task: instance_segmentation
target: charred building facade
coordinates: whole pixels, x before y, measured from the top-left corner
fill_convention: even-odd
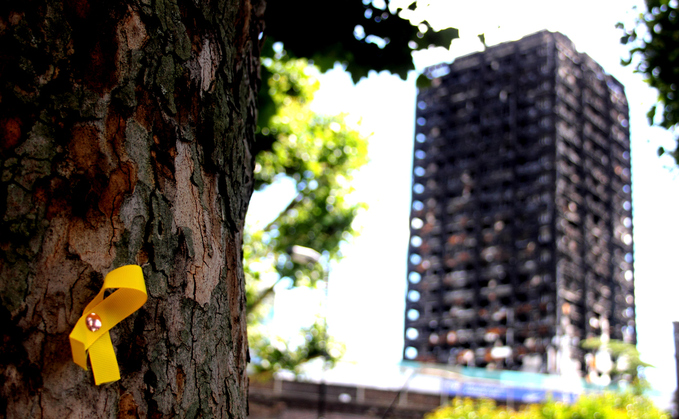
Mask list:
[[[510,42],[427,69],[433,85],[419,92],[414,153],[411,222],[406,305],[404,360],[562,374],[587,372],[593,369],[594,356],[583,351],[579,343],[589,337],[603,336],[636,343],[635,318],[628,108],[623,86],[586,55],[577,52],[570,40],[561,34],[544,31]]]

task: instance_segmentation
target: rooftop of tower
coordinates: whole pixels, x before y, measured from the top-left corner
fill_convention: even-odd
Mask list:
[[[574,61],[586,62],[597,73],[603,75],[610,81],[614,83],[624,92],[624,86],[614,77],[605,71],[606,70],[587,54],[578,51],[574,43],[565,35],[560,32],[554,32],[547,30],[543,30],[527,35],[517,40],[503,42],[495,45],[489,46],[483,51],[470,53],[456,58],[450,63],[441,63],[426,68],[422,73],[430,79],[440,78],[446,75],[452,70],[459,70],[471,67],[479,64],[482,57],[486,59],[501,58],[511,54],[516,51],[517,46],[520,50],[524,50],[541,45],[547,42],[557,43],[561,46],[568,49],[573,55]]]

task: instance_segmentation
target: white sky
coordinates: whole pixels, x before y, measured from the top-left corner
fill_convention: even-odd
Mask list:
[[[679,205],[679,180],[669,158],[658,159],[656,152],[658,145],[673,147],[672,135],[663,130],[649,127],[644,114],[656,100],[655,92],[644,84],[641,76],[620,65],[620,57],[626,57],[626,47],[619,45],[620,31],[614,28],[618,21],[630,22],[637,13],[631,7],[636,4],[643,11],[643,2],[627,0],[572,0],[568,2],[545,0],[498,1],[494,0],[479,2],[441,0],[430,2],[429,19],[434,27],[454,26],[460,29],[461,39],[455,40],[449,52],[439,48],[416,55],[417,70],[481,49],[477,34],[484,31],[488,45],[516,39],[543,29],[561,32],[572,40],[578,50],[588,54],[625,85],[629,103],[632,144],[632,171],[638,347],[644,360],[656,366],[647,370],[647,376],[655,388],[669,393],[676,388],[676,374],[671,321],[679,321],[679,309],[676,303],[679,288],[674,258],[678,256],[679,225],[676,216]],[[336,69],[321,77],[321,89],[316,97],[315,109],[324,113],[344,112],[362,120],[362,131],[373,134],[369,142],[370,163],[355,177],[356,199],[369,203],[369,209],[357,219],[364,232],[345,252],[346,257],[333,269],[330,276],[328,318],[332,334],[345,343],[347,348],[346,360],[361,365],[397,365],[402,356],[406,269],[415,105],[414,73],[405,81],[387,74],[373,74],[354,86],[345,72]],[[293,311],[284,312],[285,300],[300,304],[292,292],[279,292],[275,325],[289,325],[301,316]],[[256,196],[251,205],[251,213],[266,207],[271,210],[276,198]],[[277,192],[285,196],[285,186]]]

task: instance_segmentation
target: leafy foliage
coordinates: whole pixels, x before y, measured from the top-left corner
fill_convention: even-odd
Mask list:
[[[278,42],[282,42],[292,56],[311,59],[323,71],[330,69],[339,61],[351,75],[355,82],[366,76],[370,70],[391,72],[406,80],[407,72],[414,69],[411,54],[413,50],[425,49],[431,46],[449,47],[452,40],[458,37],[457,29],[450,28],[434,32],[428,22],[411,22],[403,17],[417,8],[416,2],[412,0],[405,2],[401,1],[402,7],[389,7],[400,2],[386,0],[343,1],[341,5],[331,2],[307,0],[299,0],[294,3],[295,7],[284,1],[272,1],[267,4],[266,17],[267,23],[266,34]]]
[[[261,55],[268,58],[283,58],[274,46],[284,46],[287,57],[308,59],[323,72],[333,68],[336,63],[340,63],[356,82],[367,76],[370,71],[387,71],[398,75],[405,80],[409,71],[415,69],[411,52],[434,46],[448,48],[453,40],[459,37],[458,30],[453,28],[434,31],[427,21],[410,21],[407,16],[414,16],[417,9],[416,0],[354,0],[342,2],[340,6],[332,2],[305,0],[297,0],[292,8],[289,2],[273,0],[267,3],[265,18],[266,22],[265,40]],[[272,73],[264,66],[261,73],[264,88],[259,91],[259,126],[266,126],[276,110],[276,101],[270,97],[267,87]],[[264,135],[257,135],[254,152],[270,149],[275,138]],[[418,84],[426,85],[428,80],[422,76],[418,80]],[[391,7],[399,2],[402,7]]]
[[[269,60],[267,66],[273,75],[269,82],[270,93],[276,104],[277,112],[266,125],[258,128],[263,135],[276,137],[272,149],[258,154],[255,169],[255,177],[259,190],[283,175],[292,178],[296,185],[298,195],[273,223],[266,227],[264,240],[276,253],[285,253],[293,244],[329,252],[329,257],[335,257],[340,243],[346,234],[360,205],[346,203],[346,197],[352,190],[350,183],[354,171],[367,162],[367,140],[356,131],[348,127],[342,116],[331,117],[315,114],[309,107],[319,83],[309,75],[314,69],[304,60]],[[284,276],[289,276],[295,272],[282,265],[280,273]]]
[[[604,343],[600,337],[586,339],[581,346],[585,349],[596,351],[603,347],[610,354],[613,361],[613,368],[611,372],[615,380],[619,381],[622,380],[632,383],[634,392],[641,394],[648,385],[640,373],[641,369],[653,366],[641,360],[639,351],[634,344],[624,342],[619,340],[611,339]]]
[[[267,1],[261,74],[263,85],[259,93],[258,128],[254,150],[257,154],[255,178],[257,188],[264,188],[283,176],[293,179],[297,189],[297,195],[283,212],[269,225],[259,230],[246,229],[244,251],[246,266],[249,335],[256,371],[262,373],[285,369],[296,371],[303,362],[324,355],[333,363],[337,345],[328,340],[324,324],[317,323],[301,332],[303,344],[290,345],[273,336],[264,325],[274,287],[283,282],[291,287],[304,286],[312,287],[327,274],[319,263],[304,266],[294,263],[286,253],[294,244],[322,251],[325,265],[339,257],[340,243],[353,237],[352,220],[362,205],[347,202],[352,172],[367,161],[367,141],[345,125],[342,117],[330,117],[314,114],[308,107],[319,84],[308,74],[311,68],[326,72],[339,62],[356,82],[373,70],[388,71],[406,79],[409,70],[413,70],[412,51],[435,46],[447,47],[458,35],[456,28],[434,31],[426,21],[409,21],[417,8],[416,1],[396,0],[356,0],[337,3],[301,0],[294,3],[272,0]]]
[[[678,83],[679,77],[679,7],[677,1],[663,0],[646,0],[647,11],[637,18],[635,27],[631,29],[626,28],[619,22],[618,27],[625,31],[620,41],[631,46],[629,59],[623,61],[624,66],[632,64],[636,55],[640,58],[635,67],[636,71],[644,75],[649,85],[656,89],[659,95],[658,104],[652,106],[647,115],[650,124],[654,124],[659,109],[660,113],[658,125],[666,129],[675,129],[679,123],[679,87]],[[669,152],[679,165],[679,148]],[[661,146],[658,151],[661,156],[667,151]]]
[[[271,298],[278,283],[284,282],[290,287],[304,286],[313,287],[327,274],[319,263],[301,265],[292,261],[288,254],[290,248],[295,245],[308,247],[322,252],[325,263],[338,258],[341,242],[351,239],[354,233],[350,225],[362,204],[348,202],[347,195],[352,191],[350,184],[353,172],[367,162],[367,141],[356,131],[348,127],[342,116],[331,117],[315,114],[310,108],[314,93],[318,88],[318,81],[312,76],[319,71],[302,59],[288,59],[283,51],[279,51],[277,59],[264,59],[265,70],[272,76],[268,79],[268,93],[273,100],[275,112],[258,129],[258,135],[270,139],[272,146],[269,150],[260,152],[256,159],[255,176],[258,189],[265,188],[284,175],[295,183],[297,195],[273,222],[263,227],[246,226],[244,252],[248,309],[249,336],[256,372],[261,372],[285,369],[296,371],[303,362],[327,354],[332,362],[339,351],[323,347],[327,344],[325,325],[320,322],[301,332],[300,344],[291,345],[274,336],[266,327],[264,320],[269,315]]]
[[[253,334],[249,335],[252,350],[256,355],[252,362],[253,378],[267,380],[275,371],[285,370],[297,373],[304,364],[316,358],[324,357],[324,362],[327,362],[327,367],[332,368],[343,351],[343,346],[328,336],[323,321],[317,321],[311,326],[301,329],[299,334],[300,340],[287,341],[279,337],[263,332],[258,328],[254,328]]]
[[[450,405],[440,408],[425,416],[426,419],[558,419],[670,419],[670,415],[659,410],[648,398],[628,393],[620,394],[607,393],[600,395],[584,395],[573,405],[552,401],[541,404],[530,405],[516,411],[503,407],[499,407],[491,400],[454,399]]]

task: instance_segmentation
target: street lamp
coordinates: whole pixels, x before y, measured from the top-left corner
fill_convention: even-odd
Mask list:
[[[324,282],[323,309],[323,334],[321,338],[322,342],[322,350],[323,364],[319,388],[318,419],[325,419],[326,401],[326,393],[325,372],[327,368],[328,355],[327,348],[328,337],[327,332],[327,310],[328,288],[328,279],[329,269],[322,261],[322,255],[317,251],[308,247],[295,245],[288,249],[288,253],[293,262],[304,265],[314,264],[318,264],[322,271],[322,278]]]

